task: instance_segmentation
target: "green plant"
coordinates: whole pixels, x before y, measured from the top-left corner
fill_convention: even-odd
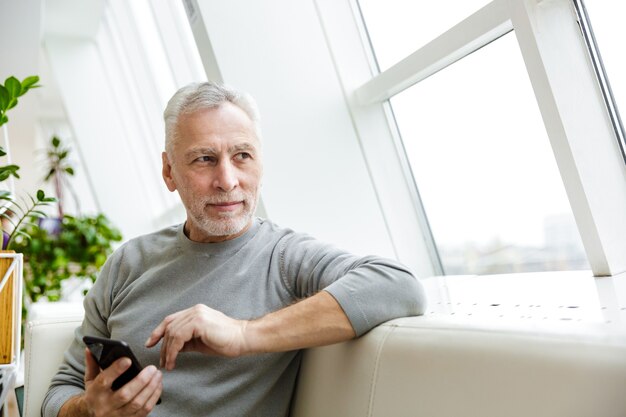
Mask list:
[[[30,222],[16,238],[14,248],[24,254],[25,261],[24,274],[25,294],[29,302],[35,302],[43,297],[50,301],[60,300],[63,281],[73,277],[95,281],[98,272],[111,252],[113,243],[123,239],[120,233],[103,214],[92,216],[71,216],[64,213],[62,206],[64,189],[72,190],[67,175],[74,175],[74,170],[69,161],[70,148],[64,146],[59,138],[54,136],[51,141],[51,147],[45,152],[47,173],[43,180],[53,182],[59,209],[59,217],[55,219],[42,219],[39,212],[30,218]],[[73,193],[77,208],[79,203]]]
[[[27,219],[34,217],[40,218],[47,216],[39,209],[57,200],[46,196],[41,189],[36,194],[36,198],[29,196],[18,202],[13,193],[14,189],[13,178],[19,178],[19,166],[11,163],[11,156],[8,150],[9,139],[6,125],[9,120],[7,112],[18,104],[18,98],[27,93],[30,89],[40,87],[38,84],[39,76],[30,76],[21,81],[12,76],[6,79],[4,84],[0,84],[0,125],[3,131],[6,149],[0,147],[0,157],[6,156],[8,161],[7,165],[0,166],[0,183],[9,179],[9,190],[0,190],[0,217],[2,217],[2,249],[11,249],[11,245],[17,235],[28,239],[27,233],[21,231],[23,227],[28,225]],[[10,234],[6,233],[4,228],[8,225],[13,226]]]
[[[9,223],[12,227],[11,233],[5,233],[3,229],[3,237],[2,248],[10,250],[16,249],[12,246],[17,236],[27,240],[30,239],[29,233],[24,231],[24,227],[39,227],[31,220],[38,221],[42,218],[47,217],[45,213],[39,210],[41,207],[46,206],[56,201],[56,199],[51,197],[46,197],[43,190],[38,190],[35,198],[29,195],[27,199],[23,198],[20,204],[12,198],[8,192],[0,191],[0,200],[5,200],[9,201],[11,205],[11,209],[0,213],[0,216],[4,222]]]
[[[113,249],[113,243],[121,241],[122,237],[120,231],[114,227],[104,215],[99,214],[95,216],[88,216],[76,217],[65,215],[62,221],[62,230],[58,235],[54,235],[43,229],[38,227],[32,222],[25,228],[25,232],[30,238],[21,236],[15,241],[14,249],[24,254],[25,260],[24,275],[25,293],[31,302],[35,302],[42,297],[46,297],[50,301],[57,301],[61,297],[61,282],[73,276],[90,278],[94,282],[98,272]]]
[[[5,125],[9,120],[7,112],[18,104],[18,98],[22,96],[31,89],[41,87],[36,83],[40,80],[38,76],[33,76],[27,77],[21,82],[16,78],[12,76],[6,79],[4,85],[0,84],[0,126]],[[19,166],[11,164],[4,166],[0,166],[0,181],[5,181],[11,176],[19,178],[18,172]],[[8,153],[0,146],[0,156],[4,156]],[[5,139],[7,133],[5,128]]]
[[[69,163],[69,158],[70,149],[64,146],[61,141],[57,136],[53,136],[51,140],[51,147],[46,151],[47,159],[47,173],[43,181],[53,181],[55,192],[58,202],[58,218],[63,218],[63,189],[66,188],[72,191],[71,186],[66,176],[74,176],[74,169]],[[75,197],[74,199],[78,206],[78,201]]]
[[[6,114],[8,110],[14,108],[18,103],[18,98],[24,95],[29,89],[41,87],[36,83],[40,80],[38,76],[31,76],[27,77],[21,82],[15,77],[11,76],[5,80],[5,85],[0,84],[0,126],[8,122],[8,118]]]

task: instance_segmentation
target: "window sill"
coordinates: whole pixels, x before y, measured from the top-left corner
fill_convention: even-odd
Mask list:
[[[546,334],[584,335],[586,339],[597,337],[605,339],[614,336],[622,340],[626,339],[626,273],[611,277],[594,278],[590,271],[566,271],[560,272],[525,273],[479,276],[439,276],[423,279],[429,299],[427,314],[434,325],[450,325],[456,327],[475,327]]]

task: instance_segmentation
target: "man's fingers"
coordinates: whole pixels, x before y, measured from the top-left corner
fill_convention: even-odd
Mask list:
[[[145,346],[149,348],[152,347],[157,344],[159,340],[163,337],[167,324],[165,320],[164,320],[154,329],[145,343]]]
[[[86,366],[84,378],[85,382],[91,381],[96,378],[100,372],[100,368],[87,347],[85,350],[85,366]]]
[[[178,312],[168,316],[164,318],[162,322],[154,329],[146,341],[145,344],[146,347],[152,347],[157,344],[160,339],[163,338],[169,325],[175,320],[179,317],[182,312]]]
[[[175,361],[178,353],[181,349],[176,349],[177,343],[176,344],[177,337],[170,335],[166,335],[160,351],[160,366],[168,370],[174,369],[175,365]],[[184,343],[180,344],[184,346]]]
[[[114,381],[121,375],[131,366],[131,361],[128,357],[124,357],[117,360],[107,368],[101,372],[100,377],[99,377],[103,386],[110,389]]]
[[[154,391],[146,404],[146,408],[153,409],[161,396],[162,390],[163,389],[162,384],[162,374],[158,374],[160,375],[157,387],[158,388]]]
[[[160,391],[162,376],[161,372],[151,365],[143,369],[133,380],[129,382],[116,392],[115,396],[120,403],[120,412],[124,415],[130,415],[135,414],[144,415],[148,413],[152,410],[146,408],[155,390]]]
[[[143,403],[143,408],[146,412],[150,412],[157,402],[161,395],[162,391],[162,373],[157,370],[150,380],[149,384],[144,388],[138,397],[138,403]]]
[[[179,338],[171,338],[168,344],[168,347],[165,359],[165,368],[170,371],[174,369],[176,360],[178,354],[182,349],[186,341]]]
[[[165,336],[161,351],[161,366],[164,366],[168,370],[174,369],[177,355],[189,341],[191,341],[194,335],[193,316],[189,316],[181,315],[178,319],[170,324]]]

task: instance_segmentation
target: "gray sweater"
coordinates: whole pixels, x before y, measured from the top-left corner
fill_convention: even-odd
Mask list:
[[[406,268],[396,262],[376,257],[357,257],[307,236],[278,226],[267,220],[256,219],[252,227],[240,237],[220,243],[199,243],[191,241],[185,236],[181,225],[131,240],[116,251],[106,262],[94,286],[84,300],[85,317],[45,398],[42,410],[45,417],[55,417],[64,402],[83,391],[84,355],[83,334],[124,340],[129,344],[143,366],[158,365],[160,344],[148,350],[144,344],[150,333],[167,315],[201,303],[238,319],[254,319],[290,305],[323,289],[331,294],[340,304],[358,336],[390,318],[423,314],[425,301],[422,287]],[[207,356],[197,353],[180,353],[174,371],[164,371],[162,401],[150,416],[287,416],[301,358],[301,351],[292,351],[231,358]]]

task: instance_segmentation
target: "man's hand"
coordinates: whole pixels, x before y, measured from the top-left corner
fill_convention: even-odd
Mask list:
[[[116,391],[112,391],[111,387],[114,381],[128,369],[131,363],[130,358],[120,358],[105,370],[101,371],[98,365],[87,348],[85,354],[86,369],[85,374],[85,392],[82,396],[74,397],[64,404],[59,413],[59,417],[84,416],[146,416],[152,411],[162,392],[162,373],[153,366],[146,367],[132,380]]]
[[[168,370],[174,369],[176,358],[179,352],[186,351],[195,351],[211,355],[234,357],[247,353],[245,337],[245,330],[248,322],[244,320],[236,320],[225,315],[204,305],[199,304],[190,308],[168,316],[156,327],[146,342],[146,347],[151,347],[157,344],[159,340],[163,339],[161,350],[161,360],[160,365]]]
[[[248,354],[285,351],[324,345],[344,341],[355,337],[355,333],[347,317],[335,299],[327,291],[322,291],[317,294],[290,306],[251,321],[233,319],[204,305],[198,305],[166,317],[155,329],[146,342],[146,347],[154,347],[162,338],[161,355],[161,365],[170,371],[174,368],[177,355],[184,351],[195,351],[207,354],[234,357]]]

